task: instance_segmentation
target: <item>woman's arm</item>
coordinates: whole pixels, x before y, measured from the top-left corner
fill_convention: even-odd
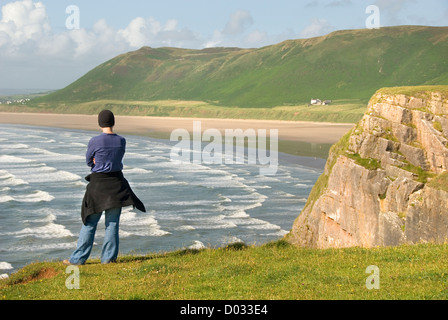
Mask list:
[[[95,152],[93,144],[91,139],[89,142],[86,154],[86,160],[87,166],[91,167],[92,169],[95,165],[95,157],[94,159]]]

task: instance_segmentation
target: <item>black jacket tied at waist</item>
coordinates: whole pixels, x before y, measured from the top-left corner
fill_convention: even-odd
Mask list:
[[[145,206],[133,192],[128,182],[121,171],[117,172],[107,173],[93,173],[85,178],[89,183],[87,186],[82,205],[81,216],[84,225],[86,223],[86,219],[89,215],[99,213],[112,208],[119,208],[133,205],[132,206],[143,212],[146,212]]]

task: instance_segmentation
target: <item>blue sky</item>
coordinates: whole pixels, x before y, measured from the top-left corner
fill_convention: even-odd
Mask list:
[[[307,38],[326,34],[336,30],[366,28],[366,7],[374,4],[380,11],[380,26],[415,25],[446,26],[448,21],[448,0],[442,0],[270,0],[169,0],[159,1],[137,0],[39,0],[26,0],[8,1],[0,0],[0,31],[0,88],[35,88],[56,89],[66,86],[97,65],[119,54],[137,49],[144,45],[155,47],[170,46],[199,49],[215,46],[259,47],[280,42],[287,39]],[[75,5],[79,10],[79,25],[73,30],[67,28],[67,19],[73,17],[65,11],[69,5]]]

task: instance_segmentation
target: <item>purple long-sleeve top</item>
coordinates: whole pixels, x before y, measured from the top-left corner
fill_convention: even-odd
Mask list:
[[[109,134],[103,133],[100,135],[92,138],[89,142],[86,154],[86,160],[87,164],[91,169],[91,173],[104,173],[122,171],[123,169],[123,165],[122,161],[125,153],[126,145],[126,139],[116,134]],[[92,161],[95,157],[95,163]]]

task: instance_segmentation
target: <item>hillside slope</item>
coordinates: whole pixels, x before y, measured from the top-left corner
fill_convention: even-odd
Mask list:
[[[288,241],[302,246],[323,248],[356,246],[369,247],[419,243],[426,242],[444,243],[448,238],[448,86],[389,88],[380,90],[372,97],[366,114],[353,130],[332,147],[324,173],[317,181],[304,209],[296,220],[288,237]]]
[[[361,99],[367,102],[370,96],[379,88],[387,86],[400,86],[438,84],[448,84],[448,27],[399,26],[383,28],[376,30],[356,30],[338,31],[322,37],[300,40],[290,40],[274,45],[256,49],[214,48],[199,50],[172,48],[144,48],[118,56],[97,67],[67,87],[35,101],[42,103],[84,102],[102,100],[121,100],[144,101],[167,100],[203,101],[216,105],[246,107],[268,107],[309,103],[311,98],[330,99]]]

